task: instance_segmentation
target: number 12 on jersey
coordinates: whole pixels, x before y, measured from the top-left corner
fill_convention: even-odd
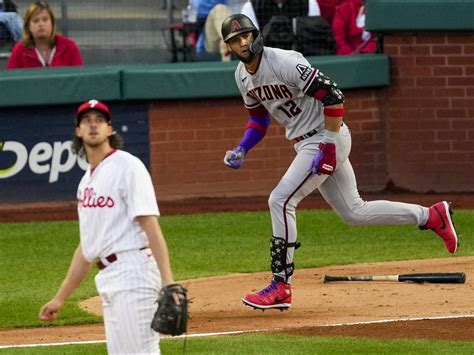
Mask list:
[[[281,111],[289,118],[291,118],[297,115],[303,111],[297,106],[296,102],[292,100],[288,100],[282,105],[278,106],[278,108],[277,109]]]

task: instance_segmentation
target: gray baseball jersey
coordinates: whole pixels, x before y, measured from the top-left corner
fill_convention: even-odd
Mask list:
[[[306,90],[310,87],[318,71],[298,52],[268,47],[264,47],[260,64],[258,70],[253,74],[249,73],[241,61],[238,66],[235,73],[235,80],[244,100],[245,108],[250,109],[263,105],[266,109],[286,130],[286,138],[290,140],[303,135],[314,129],[320,130],[324,129],[324,123],[323,106],[321,102],[305,94]]]
[[[286,266],[280,271],[274,272],[274,277],[291,284],[295,244],[297,240],[296,215],[296,208],[300,201],[317,188],[327,202],[347,223],[355,225],[380,224],[414,224],[421,225],[427,221],[427,208],[418,205],[386,201],[363,201],[358,193],[355,175],[348,157],[351,149],[351,134],[346,124],[342,125],[336,139],[337,155],[337,169],[332,175],[318,175],[312,173],[311,168],[314,158],[318,151],[324,135],[324,118],[322,102],[306,94],[321,73],[310,65],[308,61],[298,52],[268,47],[264,47],[259,67],[254,74],[249,73],[241,61],[235,71],[235,79],[247,109],[257,111],[262,105],[286,130],[286,138],[291,140],[315,129],[319,132],[295,144],[296,156],[284,175],[269,197],[269,205],[271,214],[273,238],[277,238],[288,247],[284,249],[286,253]]]

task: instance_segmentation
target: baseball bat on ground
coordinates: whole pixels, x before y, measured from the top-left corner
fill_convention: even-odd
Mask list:
[[[324,282],[347,281],[391,281],[404,282],[427,283],[465,283],[466,277],[464,272],[455,272],[453,273],[421,273],[413,274],[391,275],[372,275],[350,276],[338,276],[324,275]]]

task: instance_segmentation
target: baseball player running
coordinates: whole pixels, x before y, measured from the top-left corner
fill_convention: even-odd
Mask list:
[[[96,100],[90,100],[79,107],[77,113],[75,136],[72,149],[75,153],[86,157],[90,165],[79,185],[77,192],[80,233],[80,242],[75,252],[68,272],[55,296],[41,308],[39,315],[40,320],[54,320],[65,301],[86,277],[95,262],[100,270],[94,279],[102,301],[108,353],[159,353],[159,335],[152,330],[150,325],[156,308],[156,302],[162,282],[163,286],[174,283],[166,243],[157,220],[159,213],[151,178],[146,168],[140,160],[127,152],[120,150],[123,139],[112,129],[111,112],[105,104]],[[179,303],[180,299],[175,295],[175,302]]]
[[[248,152],[264,137],[272,117],[285,128],[287,139],[295,141],[296,156],[286,172],[269,197],[273,234],[270,245],[271,267],[273,275],[270,285],[259,292],[246,295],[243,299],[244,304],[259,309],[287,309],[291,304],[291,278],[295,267],[293,261],[295,248],[298,248],[295,210],[299,202],[317,188],[329,204],[346,223],[353,225],[384,224],[412,224],[424,229],[431,229],[442,238],[449,252],[455,253],[458,243],[458,237],[452,221],[450,205],[447,201],[440,202],[428,208],[413,204],[385,201],[367,202],[361,199],[357,188],[355,175],[348,157],[351,149],[351,137],[349,129],[343,121],[344,111],[344,97],[334,81],[315,68],[298,52],[268,47],[264,47],[262,36],[249,18],[242,14],[230,15],[223,23],[221,31],[228,48],[240,61],[235,72],[235,79],[250,116],[242,139],[235,149],[226,152],[224,162],[227,166],[237,169],[241,167]]]

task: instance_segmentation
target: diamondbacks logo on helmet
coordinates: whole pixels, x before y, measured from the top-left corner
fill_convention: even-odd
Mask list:
[[[221,28],[221,35],[225,43],[233,37],[237,36],[246,32],[253,32],[258,33],[259,31],[252,22],[250,18],[245,15],[241,14],[235,14],[226,18],[223,22]]]
[[[231,24],[231,31],[234,32],[240,29],[241,27],[240,23],[235,19],[234,19]]]

